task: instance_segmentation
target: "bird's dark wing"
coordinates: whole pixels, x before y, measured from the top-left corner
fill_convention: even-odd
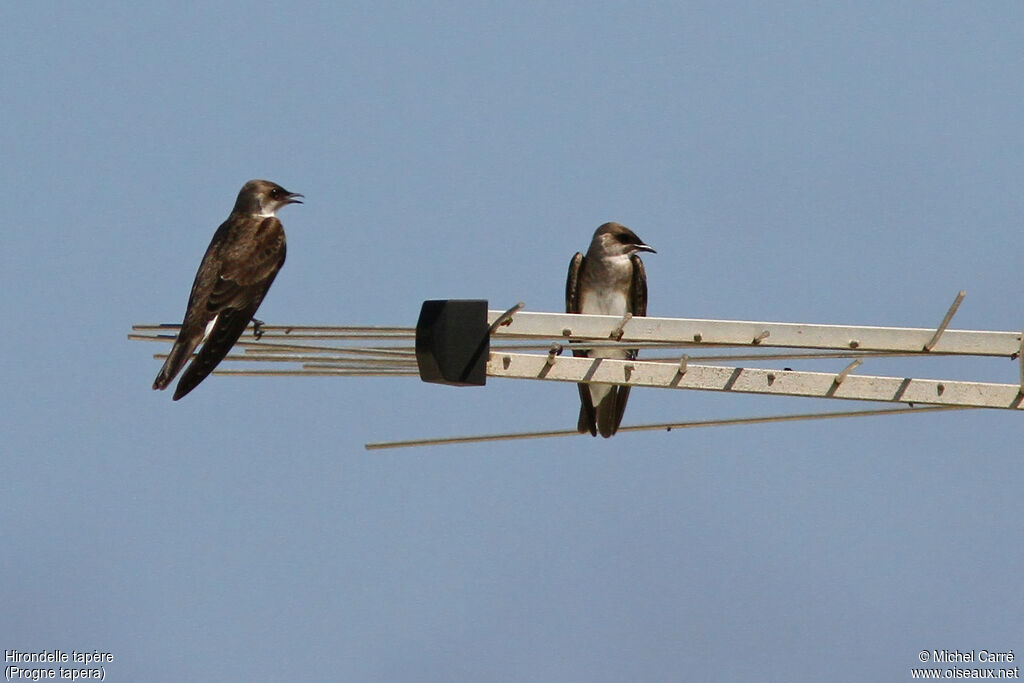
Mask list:
[[[230,221],[225,221],[214,234],[197,271],[189,297],[179,334],[153,384],[154,389],[165,389],[189,359],[192,353],[202,340],[206,327],[216,314],[216,309],[210,309],[209,304],[210,295],[216,286],[221,268],[220,246],[230,237]]]
[[[622,385],[611,388],[608,399],[614,400],[613,405],[607,416],[611,419],[607,422],[602,421],[600,425],[602,436],[609,437],[615,434],[620,426],[628,399],[631,387]]]
[[[251,289],[264,285],[263,294],[269,286],[268,277],[271,281],[283,264],[286,253],[285,235],[280,221],[275,217],[266,217],[257,222],[239,225],[233,239],[220,250],[220,261],[218,275],[212,285],[207,301],[207,309],[214,314],[225,308],[245,308],[253,297]]]
[[[244,298],[243,291],[247,288],[236,280],[219,275],[211,287],[205,304],[208,312],[212,316],[228,307],[241,303]]]
[[[566,312],[571,313],[579,313],[581,308],[580,295],[580,287],[581,277],[586,260],[582,253],[577,252],[570,261],[567,277],[565,294]],[[596,414],[591,395],[587,384],[579,383],[578,388],[581,406],[578,421],[577,428],[580,433],[590,432],[593,436],[597,436]],[[587,351],[573,351],[573,355],[579,357],[587,357]]]
[[[225,250],[227,258],[222,263],[221,271],[208,296],[206,307],[211,316],[216,315],[217,320],[208,338],[180,380],[175,390],[174,401],[187,394],[205,378],[227,354],[241,335],[256,312],[286,258],[286,245],[280,223],[275,219],[265,219],[264,224],[272,220],[277,224],[274,232],[243,245],[246,249]]]
[[[584,383],[579,383],[578,386],[581,406],[578,420],[577,429],[579,433],[589,433],[593,436],[597,436],[597,415],[588,385]]]
[[[197,355],[182,376],[175,390],[173,399],[177,400],[185,396],[209,375],[235,344],[255,314],[276,275],[276,271],[263,282],[241,289],[236,297],[245,297],[249,301],[241,308],[225,308],[219,313],[213,329]]]
[[[188,360],[195,348],[201,340],[201,336],[193,337],[184,337],[182,329],[173,345],[153,384],[153,389],[162,390],[167,387]]]
[[[580,313],[580,277],[582,273],[585,258],[582,253],[577,252],[570,261],[567,277],[565,295],[566,313]]]
[[[586,259],[581,252],[577,252],[570,261],[567,277],[565,294],[566,308],[566,313],[580,313],[581,309],[580,292],[582,275],[586,264]],[[582,351],[574,351],[573,354],[578,357],[586,357],[588,352]],[[581,389],[586,385],[580,385]]]
[[[643,263],[639,256],[635,254],[630,257],[633,268],[631,295],[631,311],[634,316],[646,316],[648,295],[647,288],[647,279]]]

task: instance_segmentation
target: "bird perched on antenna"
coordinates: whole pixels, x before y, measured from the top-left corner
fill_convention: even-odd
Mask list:
[[[153,385],[154,389],[165,390],[200,343],[205,342],[177,385],[173,399],[178,400],[187,394],[205,378],[225,356],[238,339],[254,315],[285,260],[286,244],[283,226],[275,214],[282,207],[300,201],[301,194],[293,193],[270,181],[250,180],[241,188],[232,212],[216,231],[198,269],[178,336]]]
[[[624,317],[628,312],[634,316],[645,316],[647,307],[647,284],[644,266],[636,252],[656,252],[629,229],[619,223],[609,222],[600,226],[595,232],[586,255],[576,252],[570,263],[566,285],[566,312]],[[631,387],[602,383],[578,384],[581,406],[577,427],[580,433],[600,434],[607,438],[615,434],[621,422]],[[574,351],[574,356],[601,358],[634,359],[638,352],[634,349],[610,348],[585,351]]]

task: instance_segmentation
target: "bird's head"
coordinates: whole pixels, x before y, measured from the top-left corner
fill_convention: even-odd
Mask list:
[[[630,229],[618,223],[610,222],[602,225],[595,231],[590,248],[592,252],[608,256],[628,256],[641,251],[655,253],[655,249],[646,244]]]
[[[279,185],[270,181],[256,179],[248,181],[240,191],[235,205],[234,212],[239,213],[252,214],[269,217],[276,215],[277,210],[289,204],[296,203],[302,203],[298,198],[304,196],[300,194],[289,192]]]

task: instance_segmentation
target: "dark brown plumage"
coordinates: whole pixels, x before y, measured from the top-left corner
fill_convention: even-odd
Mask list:
[[[286,244],[283,226],[274,213],[290,203],[299,203],[299,194],[289,192],[275,183],[263,180],[251,180],[244,185],[228,218],[216,231],[198,269],[179,334],[153,385],[154,390],[167,387],[203,340],[208,325],[213,321],[209,336],[177,385],[173,398],[177,400],[186,395],[206,377],[227,354],[254,315],[285,260]]]

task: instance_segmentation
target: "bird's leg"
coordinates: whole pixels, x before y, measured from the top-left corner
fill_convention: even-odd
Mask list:
[[[264,321],[253,318],[252,320],[253,324],[253,333],[256,340],[260,340],[264,333],[263,329]]]

